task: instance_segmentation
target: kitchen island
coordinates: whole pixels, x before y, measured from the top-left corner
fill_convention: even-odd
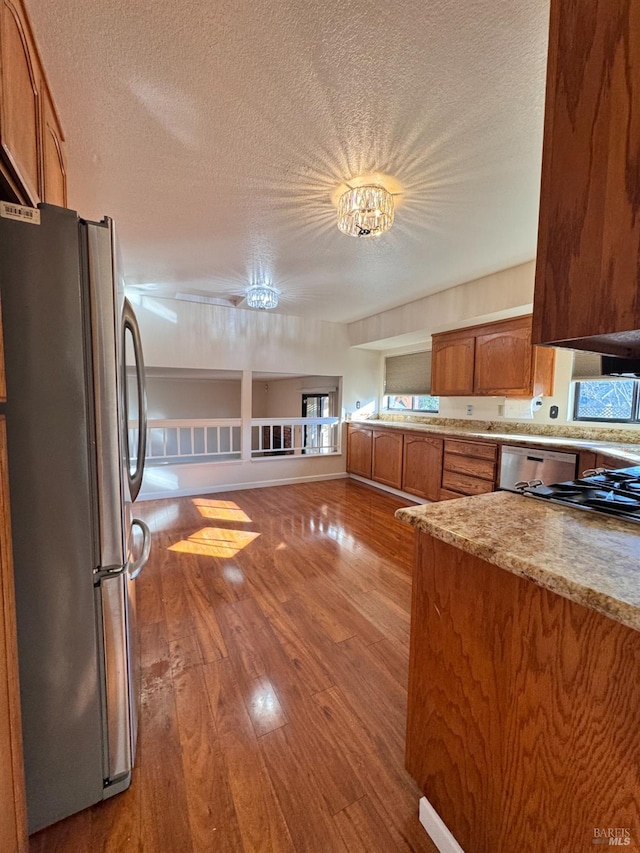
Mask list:
[[[627,830],[634,846],[640,839],[640,525],[578,510],[563,508],[504,491],[397,511],[397,516],[417,528],[413,594],[406,766],[465,853],[587,849],[603,829]]]

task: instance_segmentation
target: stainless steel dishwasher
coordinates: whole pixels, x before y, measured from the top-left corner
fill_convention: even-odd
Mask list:
[[[503,445],[501,455],[500,472],[498,488],[505,490],[515,491],[515,483],[522,481],[540,480],[543,484],[553,484],[576,478],[577,454],[555,451],[542,450],[524,447],[510,446]]]

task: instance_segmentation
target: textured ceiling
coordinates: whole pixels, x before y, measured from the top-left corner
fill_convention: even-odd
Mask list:
[[[114,216],[119,228],[128,280],[165,296],[181,293],[242,295],[250,281],[265,275],[281,293],[281,311],[344,323],[532,258],[535,254],[541,151],[548,8],[546,0],[434,0],[429,2],[269,0],[26,0],[67,138],[70,204],[86,217]],[[384,176],[388,188],[399,193],[393,230],[380,238],[360,239],[341,234],[336,227],[335,198],[344,181],[367,175]]]

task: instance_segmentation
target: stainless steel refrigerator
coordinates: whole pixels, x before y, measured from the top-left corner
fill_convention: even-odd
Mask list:
[[[135,579],[148,557],[150,541],[147,525],[133,517],[132,506],[140,488],[145,456],[146,416],[143,357],[135,314],[125,297],[113,221],[89,222],[67,209],[41,204],[37,211],[0,202],[0,288],[8,394],[6,407],[22,717],[29,831],[35,831],[129,787],[135,751],[139,694],[135,615]],[[128,399],[127,372],[137,377],[136,401]],[[128,412],[139,419],[131,426]]]

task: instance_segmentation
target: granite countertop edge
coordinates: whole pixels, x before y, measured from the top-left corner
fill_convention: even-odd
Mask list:
[[[488,421],[489,429],[483,429],[467,426],[464,421],[462,426],[438,423],[431,424],[410,421],[375,419],[350,420],[351,425],[376,427],[407,431],[413,431],[464,439],[464,438],[485,440],[494,443],[520,444],[527,446],[547,446],[551,448],[572,448],[576,450],[587,450],[613,456],[620,459],[623,467],[624,463],[640,464],[640,443],[627,441],[622,442],[604,438],[596,439],[589,437],[566,436],[557,434],[504,432],[497,431],[501,425]],[[637,437],[640,442],[640,432]]]
[[[634,551],[640,555],[640,530],[634,524],[578,510],[562,508],[506,492],[496,492],[488,494],[398,509],[395,514],[397,518],[442,541],[532,582],[539,586],[600,613],[632,629],[640,631],[640,571]],[[607,540],[606,549],[615,548],[617,543],[628,558],[612,573],[610,552],[599,554],[592,544],[600,537]],[[533,547],[535,526],[530,517],[533,511],[536,524],[546,518],[553,529],[539,550]],[[482,531],[483,517],[495,526],[488,534]],[[505,519],[505,531],[502,539],[498,527],[501,516]],[[514,535],[519,525],[524,535],[518,540]],[[583,551],[579,551],[582,533],[586,542]],[[564,540],[573,540],[563,548]]]

